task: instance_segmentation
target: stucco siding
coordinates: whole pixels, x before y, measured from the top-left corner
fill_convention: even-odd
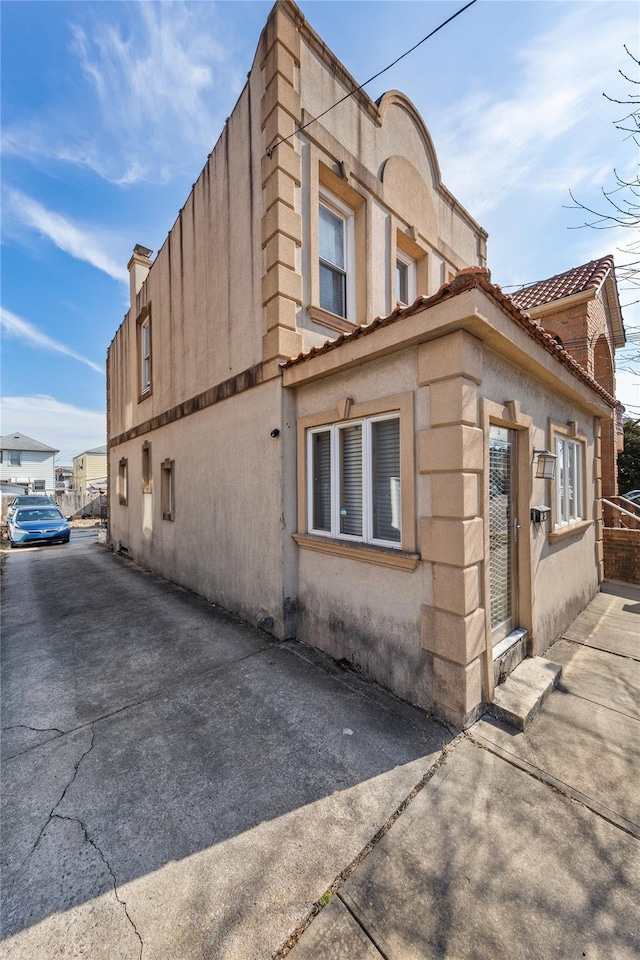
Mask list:
[[[490,350],[485,350],[483,381],[479,389],[480,394],[504,402],[510,399],[518,399],[521,412],[533,419],[529,440],[531,471],[520,481],[529,485],[530,506],[541,505],[550,506],[555,493],[552,482],[534,478],[533,450],[549,449],[552,441],[550,423],[564,424],[576,423],[578,433],[585,436],[584,451],[584,506],[591,525],[574,536],[554,543],[549,543],[549,534],[553,532],[551,520],[539,525],[532,524],[529,517],[519,518],[530,530],[532,571],[535,587],[534,593],[533,630],[538,654],[544,652],[594,596],[598,589],[594,510],[594,436],[592,415],[561,397],[555,395],[544,385],[532,378],[521,375],[522,371]]]
[[[261,152],[259,141],[259,105],[261,83],[259,70],[254,72],[155,260],[134,305],[118,331],[109,350],[110,430],[113,437],[261,361],[261,338],[264,331],[260,295],[260,282],[263,270],[260,231],[262,200],[258,186]],[[149,304],[151,309],[152,389],[148,397],[139,402],[137,324],[138,313]]]
[[[112,494],[110,526],[112,542],[120,541],[136,561],[255,623],[263,614],[274,617],[274,633],[283,633],[283,600],[281,440],[270,436],[270,430],[281,427],[279,382],[271,381],[215,405],[188,418],[111,449],[111,490],[116,491],[119,460],[128,459],[128,504],[123,507]],[[161,464],[166,459],[174,461],[175,520],[164,520],[161,509]],[[152,473],[152,495],[142,493],[142,442],[151,443]]]

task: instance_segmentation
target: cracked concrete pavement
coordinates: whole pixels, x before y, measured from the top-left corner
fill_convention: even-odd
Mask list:
[[[277,644],[237,618],[90,542],[18,551],[5,556],[3,592],[2,753],[2,924],[4,955],[12,960],[65,956],[154,960],[215,957],[245,960],[271,957],[305,918],[346,865],[354,861],[439,760],[454,734],[419,712],[299,644]]]
[[[4,955],[13,960],[90,956],[99,960],[284,960],[542,960],[635,960],[640,953],[640,802],[637,787],[640,768],[640,589],[609,583],[549,653],[564,666],[562,681],[525,734],[485,717],[464,734],[451,731],[299,643],[277,644],[226,612],[90,543],[25,551],[7,558],[3,601],[2,880]]]

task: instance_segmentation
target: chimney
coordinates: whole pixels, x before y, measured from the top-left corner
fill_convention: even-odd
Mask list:
[[[130,297],[132,310],[136,311],[136,296],[139,292],[147,276],[152,265],[150,258],[153,251],[139,244],[134,247],[132,256],[128,264],[128,268],[130,276]]]

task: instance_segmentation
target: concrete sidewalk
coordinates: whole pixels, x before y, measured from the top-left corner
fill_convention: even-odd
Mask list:
[[[640,589],[610,582],[546,656],[563,666],[563,678],[525,734],[486,718],[480,721],[450,746],[443,760],[400,817],[346,879],[335,884],[327,906],[313,919],[288,955],[294,960],[425,960],[637,960],[640,949]]]

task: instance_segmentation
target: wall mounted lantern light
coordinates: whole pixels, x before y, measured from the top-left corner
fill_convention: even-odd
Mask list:
[[[535,477],[539,479],[554,479],[557,455],[548,450],[533,450],[534,462],[537,458]]]

